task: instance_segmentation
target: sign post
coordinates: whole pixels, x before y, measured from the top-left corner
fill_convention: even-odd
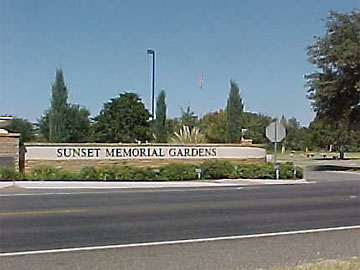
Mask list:
[[[274,162],[275,166],[274,167],[276,175],[276,178],[278,181],[279,177],[279,168],[277,162],[277,143],[282,141],[286,136],[286,131],[285,127],[281,124],[280,120],[276,119],[275,121],[270,124],[266,127],[266,136],[270,141],[274,143],[274,152],[275,150],[274,158]]]

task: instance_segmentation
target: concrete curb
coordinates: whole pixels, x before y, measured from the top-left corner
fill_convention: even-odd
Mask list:
[[[14,183],[16,182],[12,182],[6,181],[7,182],[3,181],[0,181],[0,189],[9,187],[14,186],[15,186]]]
[[[228,187],[235,186],[278,185],[283,185],[302,184],[307,183],[305,179],[299,180],[284,180],[238,179],[222,179],[206,182],[183,181],[163,182],[111,182],[89,181],[28,181],[0,182],[0,189],[14,186],[18,188],[33,189],[124,189],[147,188],[175,188],[179,187],[186,188],[197,187],[195,188],[204,187]]]

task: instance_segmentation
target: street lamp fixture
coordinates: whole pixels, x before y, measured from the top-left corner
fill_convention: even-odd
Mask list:
[[[155,80],[155,50],[151,49],[148,49],[147,52],[147,54],[152,55],[152,111],[151,109],[152,115],[152,119],[153,121],[155,117],[154,110],[154,104]]]

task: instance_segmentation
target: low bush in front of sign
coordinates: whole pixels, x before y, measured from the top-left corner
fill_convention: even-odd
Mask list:
[[[14,170],[10,168],[6,167],[0,167],[0,180],[6,180],[4,181],[11,180],[15,180],[19,179],[20,175]]]
[[[92,180],[113,181],[131,181],[154,180],[156,177],[156,172],[150,169],[142,169],[130,167],[120,167],[113,166],[109,167],[100,167],[102,168],[86,167],[80,171],[78,179],[81,180]]]
[[[202,177],[206,179],[214,179],[237,178],[237,165],[234,165],[228,161],[225,161],[219,160],[217,161],[206,161],[201,164],[200,167],[202,173]]]
[[[303,176],[303,169],[299,167],[295,167],[294,169],[294,164],[291,162],[285,162],[287,163],[282,163],[279,165],[280,179],[301,179]]]
[[[176,180],[196,180],[197,178],[196,167],[195,165],[183,164],[170,164],[160,168],[156,177],[159,180],[167,181]]]
[[[58,181],[63,180],[74,180],[78,178],[77,174],[72,172],[57,168],[51,167],[39,167],[34,169],[33,169],[29,175],[25,175],[24,179],[31,180],[37,180],[41,181],[52,180]]]
[[[109,181],[169,181],[198,180],[199,175],[203,179],[275,179],[275,172],[272,164],[260,164],[238,163],[232,163],[227,161],[217,160],[215,161],[206,161],[199,165],[187,164],[169,164],[156,169],[145,169],[130,167],[119,167],[115,166],[94,168],[95,167],[85,167],[78,173],[71,172],[52,167],[39,167],[31,171],[31,173],[24,175],[19,174],[8,168],[0,167],[0,180],[43,180],[58,181],[62,180]],[[279,165],[280,179],[300,179],[304,176],[301,168],[295,167],[293,163],[283,163]]]
[[[242,164],[244,165],[238,166],[236,174],[238,178],[257,179],[274,179],[275,177],[275,172],[273,166],[270,164],[263,164],[259,165],[255,164]]]

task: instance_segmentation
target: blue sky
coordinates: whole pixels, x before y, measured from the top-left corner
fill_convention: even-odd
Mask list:
[[[168,117],[180,116],[182,108],[189,106],[200,116],[226,107],[230,79],[237,81],[247,111],[256,112],[275,117],[296,117],[305,127],[312,120],[313,114],[306,96],[304,75],[313,71],[313,67],[306,61],[306,46],[314,42],[313,35],[324,35],[325,27],[322,18],[326,17],[330,9],[347,13],[360,4],[357,0],[281,0],[191,1],[185,0],[179,1],[64,0],[60,1],[38,0],[0,0],[0,114],[10,114],[36,121],[49,106],[51,89],[57,67],[62,66],[69,91],[69,101],[87,107],[93,116],[97,115],[105,102],[125,91],[138,93],[150,111],[151,105],[151,57],[145,53],[148,48],[156,49],[156,92],[163,88],[167,94]],[[204,86],[201,90],[197,82],[202,73],[204,77]]]

